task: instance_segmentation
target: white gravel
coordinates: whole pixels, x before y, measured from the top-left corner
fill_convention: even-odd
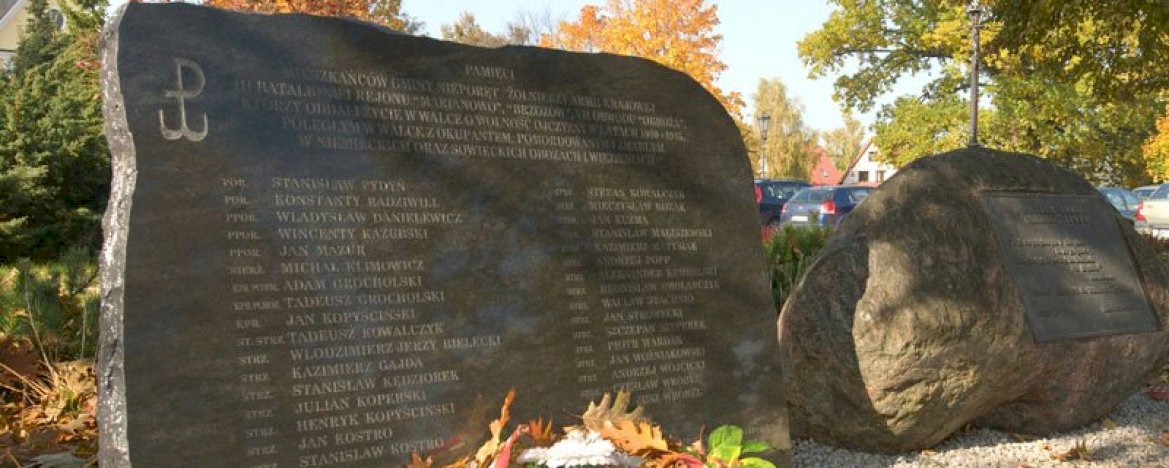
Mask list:
[[[1169,431],[1169,403],[1150,399],[1141,391],[1123,402],[1105,419],[1073,431],[1053,435],[1044,439],[1023,440],[1007,433],[983,429],[973,429],[957,433],[931,450],[897,455],[889,455],[850,451],[807,440],[794,440],[795,467],[1069,467],[1080,466],[1103,467],[1169,467],[1169,440],[1161,441],[1165,431]],[[1058,461],[1055,456],[1067,453],[1081,441],[1087,449],[1087,460]]]

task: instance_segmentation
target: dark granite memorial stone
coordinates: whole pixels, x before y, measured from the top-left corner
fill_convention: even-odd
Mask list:
[[[249,15],[187,5],[132,4],[108,27],[103,75],[115,177],[103,254],[103,346],[100,381],[103,466],[390,466],[459,442],[464,453],[487,437],[486,426],[510,388],[517,388],[513,422],[544,415],[563,425],[604,392],[625,388],[667,432],[688,440],[719,424],[736,424],[779,447],[789,446],[774,321],[750,185],[750,169],[737,129],[718,102],[687,76],[641,59],[520,47],[485,49],[392,33],[370,25],[324,17]]]

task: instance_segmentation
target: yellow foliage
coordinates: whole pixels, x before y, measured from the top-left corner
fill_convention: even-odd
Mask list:
[[[705,0],[608,0],[604,6],[587,5],[581,8],[579,17],[574,21],[561,21],[554,33],[541,36],[540,46],[591,52],[605,52],[646,58],[688,74],[714,95],[733,116],[739,117],[744,102],[738,93],[724,91],[713,83],[727,67],[718,56],[722,35],[713,32],[719,21],[716,5],[706,5]]]
[[[1157,120],[1155,133],[1144,143],[1142,155],[1145,161],[1147,173],[1156,181],[1161,182],[1169,180],[1169,108],[1167,108],[1166,114]]]

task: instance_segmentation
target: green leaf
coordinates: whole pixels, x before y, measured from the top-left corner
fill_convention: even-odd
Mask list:
[[[744,443],[742,447],[742,453],[761,453],[769,451],[773,449],[771,445],[765,442],[759,441],[749,441]]]
[[[753,457],[748,457],[750,458],[745,458],[740,461],[740,466],[743,468],[776,468],[775,465],[765,459]]]
[[[709,434],[709,446],[712,452],[716,449],[723,446],[733,446],[737,448],[741,445],[742,441],[743,431],[740,427],[733,425],[725,425],[717,428]]]
[[[708,458],[718,459],[726,462],[730,464],[737,460],[741,453],[741,447],[737,445],[724,445],[712,449]]]

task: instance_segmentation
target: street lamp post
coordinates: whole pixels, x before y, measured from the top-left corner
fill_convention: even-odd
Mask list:
[[[983,11],[979,0],[973,0],[967,11],[971,24],[971,30],[972,52],[970,70],[970,128],[968,146],[973,147],[980,146],[978,139],[978,124],[979,76],[979,34]]]
[[[767,134],[770,120],[770,116],[766,113],[762,113],[757,116],[757,125],[760,135],[760,147],[759,151],[760,167],[760,178],[766,178],[768,172],[767,168],[766,147]]]

